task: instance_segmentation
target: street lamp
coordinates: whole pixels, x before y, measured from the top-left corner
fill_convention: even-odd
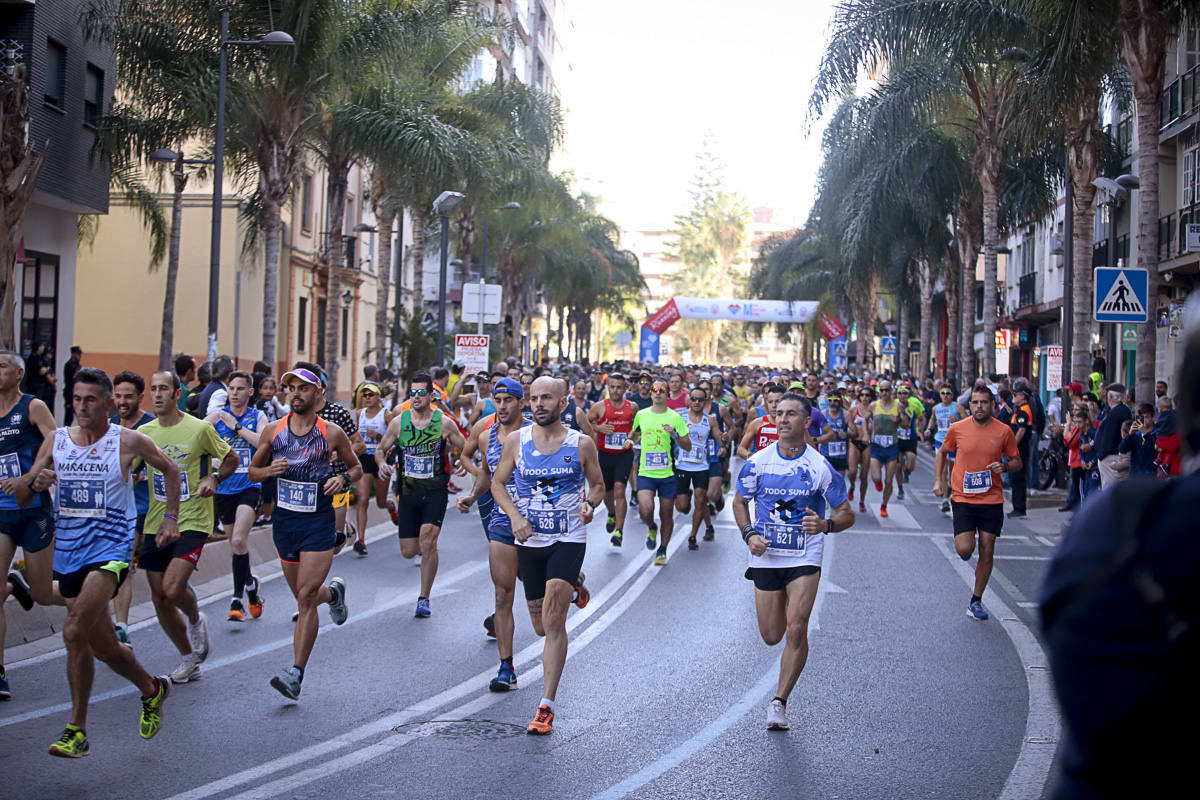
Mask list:
[[[257,40],[232,40],[228,39],[229,10],[221,10],[219,40],[219,66],[213,166],[213,189],[210,256],[207,353],[210,361],[217,356],[221,231],[223,196],[223,171],[225,128],[225,103],[228,65],[227,67],[228,46],[295,46],[295,41],[291,35],[283,31],[273,30]],[[269,358],[274,358],[273,354],[264,354]]]
[[[457,206],[466,197],[462,193],[451,191],[443,191],[433,203],[433,210],[440,218],[441,225],[440,238],[441,251],[440,258],[438,323],[438,333],[436,355],[436,364],[444,365],[445,335],[445,322],[449,233],[449,216]]]

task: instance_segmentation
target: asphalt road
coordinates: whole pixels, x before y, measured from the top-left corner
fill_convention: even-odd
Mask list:
[[[871,511],[827,543],[809,662],[789,702],[790,733],[765,731],[766,706],[774,691],[780,648],[764,646],[756,629],[752,584],[742,577],[747,557],[728,507],[718,521],[717,540],[689,553],[684,542],[689,521],[679,517],[668,565],[653,568],[640,522],[628,523],[624,549],[610,547],[602,516],[592,525],[585,567],[593,599],[587,609],[569,613],[570,653],[559,692],[554,735],[530,738],[523,732],[540,698],[540,641],[532,632],[518,586],[516,661],[520,689],[503,695],[486,691],[498,658],[481,625],[493,599],[478,516],[448,510],[430,619],[413,618],[419,571],[401,557],[390,523],[375,524],[368,558],[346,551],[335,559],[333,573],[348,580],[349,622],[334,628],[326,613],[299,703],[288,703],[267,685],[273,673],[290,664],[293,603],[282,579],[266,580],[264,617],[238,626],[224,622],[224,595],[206,604],[213,644],[200,681],[173,689],[158,737],[144,742],[136,733],[139,705],[133,688],[98,665],[88,728],[92,755],[80,761],[54,759],[45,753],[69,717],[63,651],[7,665],[16,698],[0,706],[0,766],[6,798],[423,797],[629,797],[1034,798],[1042,795],[1060,734],[1031,605],[1053,541],[1009,520],[998,546],[997,573],[985,600],[993,619],[979,624],[966,616],[972,567],[953,554],[949,520],[929,493],[932,460],[923,454],[905,502],[892,501],[890,519],[878,518],[878,496],[870,490]],[[137,655],[151,672],[166,673],[179,659],[152,620],[133,632]]]

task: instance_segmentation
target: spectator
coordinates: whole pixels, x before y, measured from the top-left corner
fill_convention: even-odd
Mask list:
[[[1013,409],[1008,424],[1013,431],[1017,441],[1018,453],[1023,462],[1029,458],[1033,433],[1033,412],[1029,403],[1030,390],[1024,384],[1020,384],[1012,393]],[[1009,517],[1020,518],[1026,517],[1027,503],[1027,469],[1023,469],[1009,473],[1011,485],[1013,509],[1010,513]]]
[[[179,410],[186,413],[188,407],[187,401],[192,392],[191,385],[196,379],[197,370],[195,361],[192,357],[185,354],[178,354],[174,361],[174,370],[181,383],[181,393],[177,403]]]
[[[381,379],[379,367],[373,363],[366,363],[363,368],[364,379],[369,382],[379,383]]]
[[[1092,435],[1092,422],[1088,406],[1081,403],[1074,408],[1064,434],[1064,444],[1068,450],[1068,465],[1071,473],[1068,497],[1064,505],[1058,509],[1062,512],[1071,511],[1082,501],[1086,490],[1086,471],[1084,465],[1082,448],[1086,445],[1090,450]]]
[[[1155,389],[1155,393],[1156,399],[1167,395],[1168,385],[1166,381],[1161,380],[1156,382]]]
[[[1027,379],[1019,376],[1013,383],[1014,391],[1021,389],[1025,390],[1028,404],[1032,413],[1032,426],[1030,433],[1029,450],[1025,457],[1028,492],[1031,495],[1039,494],[1038,487],[1039,470],[1038,463],[1038,453],[1047,422],[1046,410],[1040,398]]]
[[[77,345],[70,348],[71,357],[64,366],[63,371],[64,382],[62,391],[64,399],[64,425],[70,426],[74,420],[73,403],[73,390],[75,382],[75,373],[81,365],[82,349]]]
[[[1061,426],[1063,423],[1063,389],[1060,388],[1055,391],[1051,401],[1046,407],[1045,412],[1048,424],[1055,426]]]
[[[53,394],[53,385],[55,378],[53,369],[52,352],[44,342],[38,342],[26,357],[26,371],[25,375],[26,385],[25,391],[46,403],[52,413],[54,409]]]
[[[220,355],[212,361],[211,372],[211,381],[201,393],[197,406],[202,417],[218,412],[227,404],[228,396],[228,390],[227,381],[235,366],[232,358],[227,355]]]
[[[1132,419],[1132,413],[1125,403],[1125,387],[1117,382],[1108,386],[1106,394],[1107,409],[1096,435],[1094,456],[1098,463],[1102,488],[1110,485],[1127,476],[1129,468],[1129,457],[1118,452],[1123,424]]]
[[[1092,365],[1092,372],[1088,375],[1088,379],[1092,393],[1100,397],[1106,371],[1106,360],[1102,357],[1098,356],[1094,358]]]
[[[1156,447],[1158,451],[1156,462],[1160,474],[1168,477],[1180,475],[1182,466],[1182,460],[1180,452],[1181,440],[1178,429],[1177,415],[1171,398],[1164,395],[1158,399],[1158,413],[1155,420]]]
[[[206,415],[200,413],[199,403],[203,392],[211,381],[212,367],[212,362],[205,361],[196,368],[196,377],[197,383],[188,397],[187,406],[187,412],[195,416],[202,417]]]
[[[1130,454],[1130,477],[1154,477],[1158,474],[1155,462],[1157,456],[1156,435],[1154,431],[1155,413],[1154,405],[1143,403],[1138,406],[1138,415],[1124,426],[1124,435],[1118,449],[1120,453]]]

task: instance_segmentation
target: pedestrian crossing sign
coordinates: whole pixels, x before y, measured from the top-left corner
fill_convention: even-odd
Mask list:
[[[832,343],[832,352],[835,357],[844,358],[846,355],[846,345],[845,341],[836,341]]]
[[[895,356],[897,352],[896,337],[881,337],[881,354],[885,356]]]
[[[1145,323],[1148,318],[1148,274],[1144,269],[1099,267],[1094,269],[1094,317],[1097,322],[1128,323]]]

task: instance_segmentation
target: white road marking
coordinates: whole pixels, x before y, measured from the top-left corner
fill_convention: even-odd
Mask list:
[[[1023,665],[1028,689],[1028,704],[1026,729],[1016,760],[999,796],[999,800],[1022,800],[1042,796],[1049,776],[1061,730],[1061,722],[1051,685],[1047,657],[1030,628],[1015,615],[995,592],[989,588],[983,599],[1012,642]],[[929,535],[930,539],[943,554],[968,587],[974,587],[974,570],[962,561],[946,538]]]
[[[1055,543],[1046,537],[1041,535],[1038,535],[1034,537],[1042,544],[1053,549],[1057,546]]]
[[[879,526],[886,530],[920,530],[921,527],[903,503],[893,503],[889,508],[889,517],[881,517],[879,507],[872,504],[868,504],[869,511]]]
[[[1037,608],[1039,604],[1036,602],[1025,601],[1023,602],[1018,602],[1017,604],[1019,607],[1028,609],[1031,608]]]
[[[997,560],[1032,561],[1047,561],[1051,560],[1051,556],[1010,555],[998,554],[993,557]]]

